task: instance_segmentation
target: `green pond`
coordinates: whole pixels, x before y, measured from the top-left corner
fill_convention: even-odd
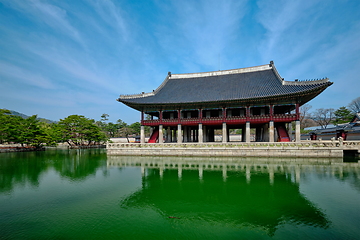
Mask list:
[[[360,239],[360,163],[341,163],[328,159],[295,159],[233,158],[131,157],[121,156],[107,156],[105,148],[90,150],[49,150],[42,152],[0,153],[0,239]]]

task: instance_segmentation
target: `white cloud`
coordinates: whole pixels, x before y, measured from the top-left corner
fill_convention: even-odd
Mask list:
[[[1,81],[10,81],[14,80],[19,82],[19,84],[22,84],[34,86],[45,89],[54,89],[55,87],[53,83],[48,79],[42,76],[42,74],[38,73],[34,73],[33,71],[21,68],[21,67],[13,65],[3,61],[0,61],[0,74],[2,77]]]
[[[317,17],[315,13],[315,7],[318,3],[318,1],[307,1],[299,0],[289,1],[283,0],[274,2],[263,0],[257,2],[259,10],[256,15],[256,19],[265,28],[265,38],[260,43],[259,48],[263,61],[266,62],[272,59],[280,52],[284,54],[288,61],[291,61],[302,52],[311,46],[301,41],[305,35],[307,37],[311,36],[311,39],[306,39],[314,42],[319,35],[319,33],[313,35],[308,33],[307,29]],[[300,46],[300,49],[297,49],[297,53],[292,52],[293,48]]]
[[[240,22],[245,13],[245,1],[202,1],[198,2],[190,1],[178,1],[169,6],[165,6],[164,9],[165,14],[162,20],[163,24],[160,25],[156,34],[162,48],[171,55],[179,57],[184,65],[187,66],[188,70],[196,68],[197,65],[206,66],[210,69],[217,70],[219,62],[219,54],[223,53],[224,49],[228,47],[236,37]]]
[[[95,10],[104,21],[110,26],[114,27],[118,33],[124,40],[128,40],[128,35],[129,33],[127,29],[126,22],[123,17],[122,15],[123,15],[122,11],[113,1],[109,0],[98,0],[94,1],[88,1],[88,3],[92,5],[95,9]]]
[[[55,31],[60,31],[67,35],[75,41],[84,47],[86,46],[79,32],[70,22],[68,18],[66,10],[54,5],[48,3],[43,2],[40,0],[16,1],[2,0],[5,3],[11,7],[19,11],[29,14],[34,18],[43,22],[49,26]]]

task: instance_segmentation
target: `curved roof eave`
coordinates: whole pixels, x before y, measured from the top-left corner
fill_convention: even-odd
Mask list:
[[[252,104],[255,102],[261,102],[270,104],[271,103],[280,102],[284,102],[299,101],[300,106],[308,102],[317,96],[329,86],[333,84],[333,82],[327,82],[327,83],[312,89],[295,93],[279,95],[260,97],[256,98],[240,99],[223,100],[215,101],[193,102],[166,103],[137,103],[126,101],[121,99],[117,99],[118,101],[123,103],[126,105],[139,111],[146,111],[146,109],[157,109],[159,110],[166,109],[172,106],[179,106],[181,109],[181,106],[196,106],[215,105],[219,105],[224,106],[233,104],[238,105],[243,105]]]

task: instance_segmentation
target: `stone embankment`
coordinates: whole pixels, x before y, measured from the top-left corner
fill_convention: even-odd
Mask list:
[[[70,146],[66,143],[59,143],[58,146],[54,147],[47,147],[37,148],[29,146],[25,147],[22,147],[21,144],[0,144],[0,153],[13,152],[20,152],[39,151],[43,151],[47,149],[80,149],[99,148],[106,148],[106,145],[102,144],[98,145],[75,146]]]
[[[0,153],[13,152],[21,152],[38,151],[42,151],[46,149],[44,148],[37,148],[28,146],[26,147],[21,146],[21,144],[0,144]]]
[[[175,143],[153,144],[125,143],[107,143],[107,155],[127,155],[150,156],[209,156],[214,157],[218,156],[229,157],[300,157],[333,158],[342,158],[344,154],[344,151],[353,151],[357,153],[357,156],[360,149],[360,141],[334,141],[303,141],[298,143],[294,142],[277,142],[273,143],[265,142],[253,142],[249,143],[237,142],[219,143],[215,142],[209,143],[183,143],[179,144]]]
[[[73,145],[75,146],[68,146],[69,149],[83,149],[98,148],[106,148],[106,145],[102,144],[98,145],[93,145],[77,146]]]

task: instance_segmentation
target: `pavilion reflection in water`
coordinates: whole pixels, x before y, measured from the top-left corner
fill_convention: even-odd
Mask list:
[[[330,174],[341,179],[344,171],[355,171],[359,175],[359,164],[348,165],[332,162],[331,159],[308,162],[304,159],[293,161],[278,159],[259,159],[221,158],[200,158],[122,157],[108,156],[107,167],[124,167],[137,166],[141,168],[142,178],[142,188],[121,201],[121,207],[128,208],[150,208],[156,210],[165,217],[172,216],[191,221],[201,220],[238,226],[261,227],[271,236],[284,223],[324,228],[328,228],[330,223],[325,214],[304,196],[299,189],[299,184],[302,174],[309,172]]]

